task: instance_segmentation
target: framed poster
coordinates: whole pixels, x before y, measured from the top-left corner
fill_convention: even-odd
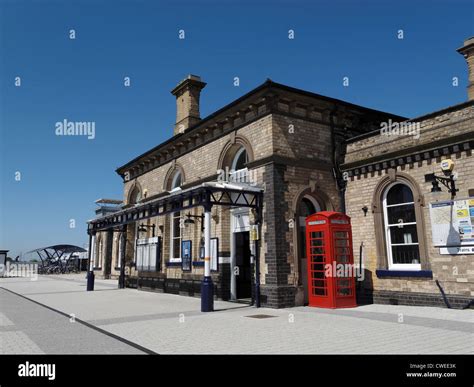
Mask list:
[[[218,271],[218,257],[219,253],[218,248],[218,238],[211,238],[210,243],[210,265],[211,271]]]
[[[459,200],[442,201],[430,203],[430,214],[432,230],[432,238],[434,246],[446,247],[457,246],[474,245],[474,199],[461,199]]]
[[[181,242],[182,260],[182,270],[185,271],[191,271],[192,269],[192,241],[190,240],[185,240]]]

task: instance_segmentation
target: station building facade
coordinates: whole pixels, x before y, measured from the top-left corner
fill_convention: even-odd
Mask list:
[[[365,278],[359,290],[359,298],[372,302],[381,303],[465,307],[474,299],[474,158],[472,154],[474,145],[474,38],[469,38],[458,51],[466,58],[469,70],[468,101],[407,121],[391,131],[381,130],[355,137],[346,141],[346,153],[344,163],[341,168],[348,176],[345,195],[347,214],[351,217],[353,226],[353,247],[356,255],[362,253]],[[452,160],[454,164],[454,195],[440,181],[433,184],[432,174],[446,178],[441,168],[442,161]]]
[[[226,300],[248,300],[254,298],[255,273],[259,272],[261,306],[280,308],[303,305],[307,302],[308,282],[306,272],[305,218],[309,215],[324,210],[346,212],[352,219],[354,253],[357,261],[361,243],[365,279],[358,284],[359,301],[425,304],[442,302],[434,281],[439,278],[452,302],[461,306],[473,293],[473,263],[469,255],[441,256],[430,243],[429,213],[424,205],[432,200],[428,183],[423,183],[422,174],[433,172],[436,163],[449,156],[457,160],[459,197],[472,197],[473,161],[471,154],[473,127],[472,86],[470,90],[470,101],[414,120],[421,123],[421,134],[416,142],[408,136],[391,137],[380,134],[381,125],[388,122],[407,122],[405,117],[378,111],[277,83],[270,80],[205,118],[200,117],[200,93],[206,85],[198,76],[189,75],[172,90],[177,106],[176,122],[172,138],[116,169],[124,183],[123,202],[118,211],[137,208],[207,184],[226,185],[238,189],[260,189],[263,195],[258,251],[258,272],[251,254],[251,229],[256,220],[255,211],[244,206],[212,206],[211,233],[214,258],[212,274],[216,298]],[[143,220],[129,221],[122,227],[94,232],[91,265],[98,276],[116,277],[124,270],[126,286],[198,297],[203,275],[203,252],[202,208],[194,207]],[[418,264],[408,267],[393,266],[394,259],[384,235],[383,196],[399,182],[404,185],[395,196],[409,197],[408,188],[413,197],[410,217],[414,216],[418,250]],[[473,68],[470,47],[468,43],[462,51]],[[411,276],[399,273],[407,269],[413,272]],[[453,265],[459,268],[455,277],[451,270]]]

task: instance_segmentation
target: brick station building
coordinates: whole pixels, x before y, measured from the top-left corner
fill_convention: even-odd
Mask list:
[[[436,279],[445,293],[449,303],[454,307],[465,307],[474,297],[474,241],[467,244],[465,250],[470,254],[463,254],[454,246],[448,254],[434,244],[430,205],[451,200],[451,195],[445,187],[439,192],[432,192],[432,182],[424,180],[427,174],[443,175],[439,166],[443,160],[450,159],[454,161],[457,174],[455,199],[465,199],[470,210],[471,230],[474,225],[474,159],[472,152],[474,145],[474,37],[466,40],[464,46],[457,50],[466,58],[469,70],[468,101],[412,119],[411,123],[419,125],[419,136],[407,135],[390,136],[380,134],[380,130],[354,137],[346,141],[346,153],[344,163],[341,167],[349,176],[346,189],[346,207],[353,224],[353,246],[355,254],[362,247],[365,272],[365,279],[359,297],[378,303],[394,303],[424,305],[444,305]],[[394,221],[405,225],[390,226]]]
[[[313,213],[325,210],[346,212],[352,219],[354,257],[358,262],[361,243],[365,280],[358,285],[358,301],[424,304],[440,304],[444,301],[434,280],[438,279],[451,302],[461,307],[473,294],[474,265],[471,255],[441,255],[431,243],[428,203],[435,200],[430,191],[431,183],[425,183],[423,175],[434,172],[442,159],[450,157],[456,161],[458,197],[474,196],[474,162],[471,154],[474,128],[473,75],[470,71],[469,101],[413,120],[421,124],[420,136],[385,136],[379,131],[382,123],[407,121],[405,117],[382,112],[277,83],[270,80],[205,118],[200,118],[200,93],[206,85],[198,76],[189,75],[171,91],[176,98],[177,112],[173,135],[169,140],[149,150],[117,169],[124,182],[123,203],[117,208],[103,212],[89,223],[92,245],[91,266],[97,275],[110,278],[124,272],[126,286],[198,297],[203,276],[203,209],[197,206],[140,218],[155,202],[165,208],[173,198],[206,187],[225,190],[230,186],[229,205],[214,205],[211,209],[210,231],[213,259],[211,266],[215,298],[226,300],[247,300],[255,298],[254,282],[258,279],[261,305],[276,308],[303,305],[307,302],[308,282],[306,272],[305,217]],[[406,228],[417,244],[410,244],[412,259],[405,268],[391,249],[398,247],[386,242],[383,200],[394,186],[393,197],[413,197],[410,215],[416,218]],[[261,217],[252,206],[239,206],[238,192],[262,192]],[[460,51],[473,69],[472,39]],[[251,230],[256,222],[259,226],[259,245],[253,245]],[[253,246],[257,249],[258,260],[252,259],[250,252]],[[114,212],[120,214],[121,226],[114,222]],[[449,197],[449,193],[441,192],[442,199]]]

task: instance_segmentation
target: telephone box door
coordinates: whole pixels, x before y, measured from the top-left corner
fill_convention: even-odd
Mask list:
[[[328,308],[351,307],[356,306],[355,293],[355,271],[353,263],[351,225],[349,217],[341,213],[325,211],[306,217],[307,265],[309,306]]]

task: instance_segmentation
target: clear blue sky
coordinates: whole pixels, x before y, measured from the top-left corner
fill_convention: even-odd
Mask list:
[[[169,91],[189,73],[200,75],[208,84],[201,96],[201,113],[204,117],[270,78],[275,81],[369,107],[411,117],[437,110],[466,100],[467,67],[463,58],[455,51],[474,30],[473,1],[444,1],[253,1],[233,2],[203,1],[49,1],[1,0],[0,33],[0,123],[1,131],[0,248],[10,249],[13,256],[34,248],[59,243],[83,244],[87,241],[86,221],[94,216],[94,200],[100,197],[122,198],[122,182],[114,169],[170,137],[175,118],[175,101]],[[97,138],[55,136],[55,123],[65,118],[71,121],[95,121]],[[131,76],[131,87],[123,87],[124,76]],[[454,75],[460,78],[460,87],[451,86]],[[295,40],[288,40],[288,29],[295,30]],[[398,29],[404,29],[404,40],[397,40]],[[69,29],[76,30],[76,40],[69,39]],[[185,30],[186,39],[178,40],[179,29]],[[240,88],[232,85],[235,76],[241,79]],[[21,87],[14,87],[15,76],[21,77]],[[343,87],[342,79],[349,76],[350,87]],[[76,219],[76,229],[69,228],[69,219]],[[21,181],[15,181],[15,171],[21,172]]]

